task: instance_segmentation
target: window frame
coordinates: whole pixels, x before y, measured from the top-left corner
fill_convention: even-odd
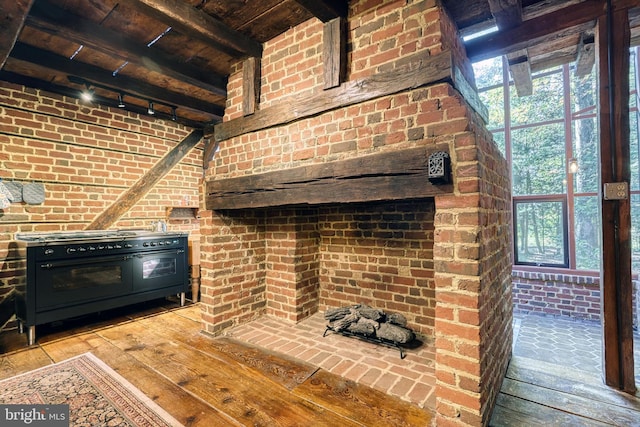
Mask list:
[[[513,229],[514,265],[543,267],[560,268],[569,268],[570,251],[569,248],[569,238],[567,206],[567,200],[563,194],[558,196],[532,196],[514,197],[512,201],[513,217]],[[518,223],[517,207],[521,204],[533,204],[536,203],[560,203],[561,209],[562,238],[563,254],[563,263],[534,262],[524,261],[519,260]]]

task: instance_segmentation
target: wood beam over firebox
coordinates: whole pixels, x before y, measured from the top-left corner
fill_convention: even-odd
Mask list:
[[[428,159],[430,154],[439,151],[448,152],[448,145],[444,144],[374,154],[357,158],[304,166],[280,171],[274,171],[233,178],[209,181],[206,185],[205,203],[208,210],[255,208],[303,204],[343,203],[431,197],[452,192],[452,184],[434,185],[428,179]]]

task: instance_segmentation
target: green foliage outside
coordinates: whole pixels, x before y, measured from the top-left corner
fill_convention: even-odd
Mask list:
[[[573,222],[574,239],[569,242],[575,249],[575,268],[581,270],[599,270],[601,257],[600,235],[601,231],[600,216],[598,212],[598,166],[597,87],[595,67],[590,76],[577,78],[572,65],[544,71],[535,75],[533,96],[517,97],[512,81],[508,86],[503,85],[504,65],[502,58],[495,58],[474,64],[477,85],[482,99],[489,111],[489,129],[493,131],[495,141],[504,155],[508,152],[506,143],[510,144],[513,196],[516,203],[513,210],[519,228],[515,232],[517,260],[527,263],[561,265],[567,250],[562,235],[567,224]],[[635,69],[637,49],[632,49],[630,78],[631,88],[630,107],[631,191],[640,191],[637,96],[635,92],[636,76]],[[634,194],[632,198],[632,263],[635,274],[640,272],[640,195]],[[572,218],[563,218],[560,200],[573,196],[573,212],[566,212]],[[572,157],[578,161],[579,170],[569,174],[567,160]],[[565,94],[564,77],[569,76],[569,88]],[[570,117],[565,117],[565,110],[570,110]],[[565,120],[570,121],[566,130]],[[505,106],[505,90],[508,102]],[[511,115],[504,115],[508,109]]]

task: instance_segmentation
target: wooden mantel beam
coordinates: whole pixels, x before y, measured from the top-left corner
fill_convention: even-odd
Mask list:
[[[448,152],[449,148],[447,144],[440,144],[395,151],[388,151],[356,158],[297,167],[285,170],[268,172],[226,179],[215,179],[206,183],[205,205],[208,210],[257,208],[289,205],[312,205],[330,203],[346,203],[430,197],[453,192],[452,184],[434,185],[428,179],[428,159],[431,154],[438,151]]]
[[[26,18],[32,6],[34,0],[13,0],[3,2],[0,12],[0,69],[2,69],[25,23]]]

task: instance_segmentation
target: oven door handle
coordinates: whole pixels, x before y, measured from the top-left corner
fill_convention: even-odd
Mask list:
[[[178,249],[174,251],[159,251],[151,252],[137,253],[132,257],[143,258],[153,256],[163,255],[180,254],[185,253],[185,249]]]
[[[124,256],[102,257],[98,257],[80,260],[74,260],[54,262],[39,265],[41,269],[49,269],[72,266],[78,265],[97,264],[102,262],[115,261],[126,261],[134,258],[130,255],[126,255]]]

